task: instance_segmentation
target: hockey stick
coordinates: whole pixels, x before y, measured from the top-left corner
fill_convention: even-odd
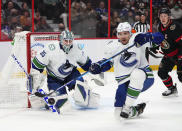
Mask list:
[[[18,61],[17,57],[13,54],[11,55],[12,57],[19,66],[23,71],[26,75],[27,76],[29,76],[27,72],[20,62]]]
[[[30,76],[21,63],[13,53],[12,55],[11,55],[13,59],[18,65],[26,75],[30,83]],[[31,94],[32,92],[32,86],[29,86],[29,88],[27,89]]]
[[[39,89],[39,93],[45,96],[44,98],[44,100],[48,106],[52,111],[53,112],[57,112],[59,115],[59,112],[54,105],[49,104],[49,100],[48,102],[49,98],[44,95],[46,95],[46,94],[43,89]],[[13,59],[23,71],[26,75],[28,79],[29,83],[31,83],[31,77],[22,65],[14,54],[11,55]],[[32,86],[31,85],[33,84],[28,84],[27,82],[27,84],[29,88],[30,89],[26,89],[30,92],[29,93],[33,95],[32,92]],[[36,93],[35,95],[37,96]]]
[[[77,77],[66,83],[60,87],[53,91],[48,94],[47,94],[44,96],[43,97],[52,95],[52,94],[56,92],[62,88],[66,87],[66,86],[75,81],[80,79],[88,73],[90,72],[88,71],[84,73],[78,77]],[[107,59],[103,61],[100,65],[101,66],[108,62],[112,59],[124,52],[129,49],[133,47],[134,46],[136,45],[134,44],[126,48],[114,55]]]

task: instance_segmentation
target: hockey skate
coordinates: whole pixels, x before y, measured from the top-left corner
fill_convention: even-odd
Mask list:
[[[146,106],[146,103],[142,103],[138,104],[135,106],[130,107],[124,106],[122,112],[121,110],[120,116],[124,118],[131,118],[137,116],[138,116],[143,113],[144,110]]]
[[[169,96],[178,96],[178,92],[176,87],[176,83],[174,87],[173,85],[172,87],[167,89],[166,91],[162,93],[162,96],[166,96],[164,97]]]

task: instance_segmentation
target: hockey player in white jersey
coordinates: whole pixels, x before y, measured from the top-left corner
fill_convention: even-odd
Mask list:
[[[46,45],[46,47],[37,54],[32,61],[32,67],[31,74],[33,77],[33,94],[39,88],[41,88],[42,78],[40,72],[41,74],[46,67],[47,75],[47,84],[49,91],[54,91],[66,83],[80,76],[81,75],[77,69],[77,63],[83,70],[88,71],[91,64],[91,59],[87,56],[83,50],[83,44],[78,44],[74,42],[74,36],[72,32],[68,30],[66,30],[61,33],[60,37],[60,41],[57,41],[57,43],[53,43]],[[86,82],[84,82],[83,78],[80,78],[80,79],[73,82],[67,85],[69,91],[73,89],[75,89],[73,96],[76,104],[83,107],[87,107],[96,108],[98,105],[99,95],[95,93],[93,93],[91,89]],[[68,99],[68,94],[65,86],[51,95],[50,97],[53,97],[55,101],[56,99],[55,106],[56,108],[60,110],[61,113],[69,102]]]
[[[149,42],[153,42],[158,43],[162,42],[163,38],[162,34],[158,33],[144,33],[146,34],[137,33],[132,35],[131,31],[131,27],[129,23],[127,22],[123,22],[125,23],[120,23],[117,28],[117,36],[119,40],[113,40],[113,42],[108,43],[106,48],[105,55],[106,59],[114,55],[128,47],[134,44],[136,45],[126,51],[120,55],[111,60],[107,63],[101,66],[100,67],[100,63],[103,61],[100,61],[96,63],[92,63],[90,70],[93,74],[96,74],[107,71],[109,69],[113,66],[114,68],[115,78],[118,83],[118,87],[115,96],[115,101],[114,105],[115,107],[116,115],[120,116],[124,118],[129,118],[134,117],[140,115],[143,111],[146,105],[146,103],[142,103],[138,104],[135,106],[136,99],[137,99],[140,93],[146,90],[151,87],[154,82],[154,78],[153,75],[152,70],[149,66],[144,54],[146,46],[150,46]]]

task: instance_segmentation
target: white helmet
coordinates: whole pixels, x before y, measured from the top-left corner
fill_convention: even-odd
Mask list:
[[[118,32],[129,31],[131,35],[132,26],[131,28],[131,25],[127,22],[122,22],[124,23],[119,23],[118,27],[117,28],[117,34]]]
[[[69,52],[72,46],[72,41],[74,40],[74,35],[71,31],[67,30],[66,30],[62,32],[60,36],[60,43],[62,46],[63,50],[67,53]],[[64,44],[66,43],[64,42],[65,40],[70,41],[71,41],[71,43]]]

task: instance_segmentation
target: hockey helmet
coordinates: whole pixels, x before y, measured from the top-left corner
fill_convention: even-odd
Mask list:
[[[69,31],[70,30],[66,30],[62,32],[60,36],[60,43],[62,46],[63,50],[67,53],[69,52],[72,46],[74,38],[74,36],[73,32]]]
[[[132,26],[131,28],[131,25],[127,22],[122,22],[124,23],[120,23],[117,28],[117,34],[118,32],[129,31],[131,35]]]
[[[159,15],[163,13],[166,14],[170,15],[171,13],[170,9],[168,7],[164,7],[160,9],[159,14]]]

